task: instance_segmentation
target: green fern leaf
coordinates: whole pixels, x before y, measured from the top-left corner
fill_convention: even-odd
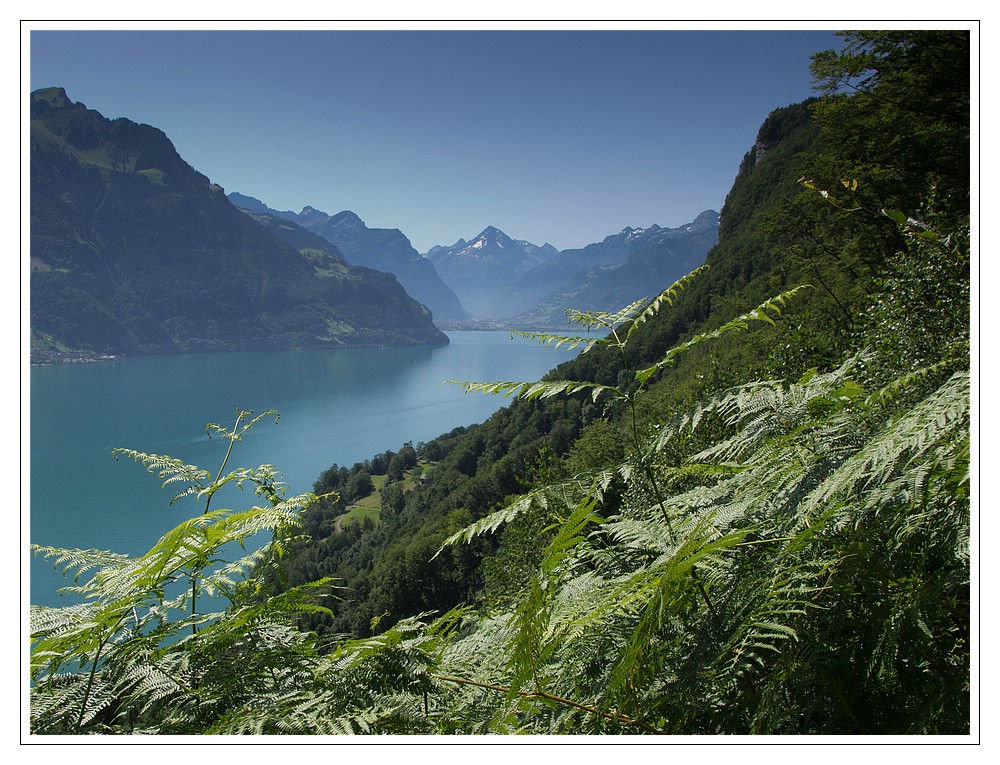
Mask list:
[[[562,394],[569,394],[581,391],[590,391],[592,400],[596,401],[603,393],[618,393],[618,388],[593,383],[570,381],[506,382],[467,382],[450,380],[445,383],[459,386],[466,392],[477,392],[494,395],[502,393],[506,397],[513,397],[529,400],[539,398],[548,398]]]
[[[627,332],[625,340],[627,341],[639,326],[660,312],[664,305],[672,306],[674,302],[688,285],[709,269],[707,264],[699,267],[677,280],[669,287],[661,292],[655,299],[648,303],[642,312],[634,319]]]
[[[596,345],[608,343],[606,339],[593,337],[570,336],[526,331],[512,331],[511,337],[518,336],[534,340],[541,344],[552,346],[556,349],[565,346],[568,351],[583,345],[582,353],[586,353]]]
[[[766,301],[756,308],[728,322],[717,329],[699,334],[684,342],[674,346],[655,364],[636,373],[636,379],[642,384],[647,383],[657,372],[674,363],[677,356],[695,346],[709,340],[715,339],[729,332],[747,330],[754,321],[763,322],[774,325],[774,319],[781,316],[783,307],[804,290],[811,289],[811,285],[801,285]]]

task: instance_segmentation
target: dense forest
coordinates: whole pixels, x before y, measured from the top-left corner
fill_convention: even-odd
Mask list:
[[[723,207],[719,240],[705,264],[654,297],[614,312],[572,311],[570,334],[532,336],[541,343],[581,345],[586,351],[539,381],[456,381],[473,395],[508,395],[512,402],[489,419],[351,466],[330,465],[309,493],[290,496],[274,467],[232,468],[241,440],[268,414],[238,413],[234,426],[210,426],[228,449],[212,472],[170,457],[118,450],[154,473],[198,510],[140,559],[93,550],[35,549],[69,574],[82,605],[31,609],[31,733],[256,734],[968,734],[972,731],[970,600],[972,506],[970,335],[970,49],[967,31],[844,32],[846,47],[812,57],[817,98],[775,110],[763,124]],[[214,495],[235,484],[253,490],[262,502],[250,510],[221,510]],[[273,541],[233,561],[234,544],[260,532]]]

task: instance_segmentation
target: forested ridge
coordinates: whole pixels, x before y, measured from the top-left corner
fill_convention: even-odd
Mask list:
[[[347,468],[331,464],[308,494],[288,497],[273,466],[232,470],[241,439],[266,416],[240,412],[234,426],[212,426],[234,452],[211,472],[164,456],[121,451],[158,474],[199,510],[140,560],[96,551],[36,549],[79,577],[83,606],[32,609],[32,733],[819,734],[968,734],[970,730],[970,532],[973,480],[970,469],[969,35],[960,31],[847,33],[844,51],[816,53],[812,69],[820,96],[772,112],[745,157],[722,212],[719,240],[705,264],[658,295],[615,313],[576,311],[566,336],[536,335],[538,342],[581,344],[587,351],[538,381],[460,381],[472,395],[508,394],[513,402],[488,420]],[[229,566],[213,567],[226,543],[257,532],[274,534],[272,543]],[[248,511],[217,510],[212,497],[232,483],[254,489],[263,504]],[[344,513],[368,500],[367,520],[344,524]]]

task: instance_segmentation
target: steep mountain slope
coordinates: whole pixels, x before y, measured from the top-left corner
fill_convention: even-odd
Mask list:
[[[323,253],[345,269],[350,267],[342,252],[329,241],[287,219],[263,212],[254,212],[244,209],[243,211],[277,238],[301,252],[316,253]]]
[[[228,201],[223,190],[184,162],[161,130],[122,118],[110,120],[79,103],[71,102],[62,88],[48,88],[31,94],[31,323],[33,351],[75,350],[129,354],[331,347],[388,344],[447,343],[447,338],[434,326],[427,309],[408,296],[392,276],[346,268],[331,259],[318,263],[276,238]]]
[[[460,320],[468,318],[456,295],[442,280],[432,265],[415,250],[406,236],[398,229],[371,229],[352,211],[344,211],[332,216],[307,205],[300,213],[273,210],[256,198],[234,192],[227,196],[238,207],[253,212],[264,213],[290,221],[324,238],[338,248],[349,263],[393,274],[409,294],[430,308],[436,320]]]
[[[522,240],[514,240],[495,227],[489,226],[470,242],[461,239],[450,247],[438,246],[428,251],[427,257],[434,265],[443,280],[459,295],[466,310],[479,317],[494,317],[508,315],[495,306],[495,298],[498,290],[512,283],[524,274],[555,256],[558,251],[550,245],[537,246]]]
[[[327,240],[286,219],[269,214],[242,210],[251,218],[278,239],[295,248],[312,263],[317,273],[324,276],[341,275],[352,273],[366,275],[376,279],[382,279],[391,275],[371,269],[349,265],[340,250]]]

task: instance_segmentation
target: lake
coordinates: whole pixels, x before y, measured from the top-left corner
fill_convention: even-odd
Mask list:
[[[458,426],[481,422],[510,401],[500,396],[466,394],[457,386],[441,384],[448,379],[478,381],[535,380],[578,351],[557,350],[501,332],[449,332],[450,346],[432,347],[149,356],[100,363],[39,366],[30,369],[30,542],[51,546],[101,549],[130,554],[144,554],[163,533],[199,510],[189,499],[170,507],[171,487],[161,489],[159,479],[131,460],[114,460],[111,449],[122,447],[179,458],[216,474],[228,443],[217,437],[209,440],[204,427],[211,422],[231,429],[237,408],[280,411],[280,421],[264,420],[237,443],[227,469],[271,463],[283,474],[290,495],[309,491],[321,472],[334,463],[347,467],[383,452],[430,440]],[[40,557],[29,562],[31,604],[63,605],[69,602],[54,591],[70,582]],[[229,498],[220,492],[212,507],[250,506],[238,492]]]

